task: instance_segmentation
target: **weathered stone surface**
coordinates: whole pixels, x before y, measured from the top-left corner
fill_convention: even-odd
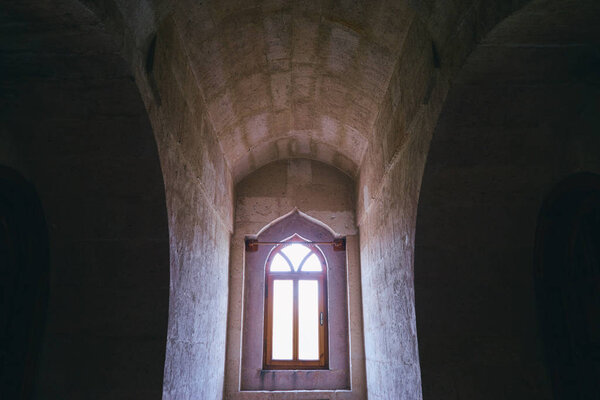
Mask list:
[[[415,14],[406,3],[400,2],[394,5],[357,1],[342,5],[313,2],[298,4],[290,1],[222,4],[218,2],[197,3],[185,0],[173,6],[172,14],[178,35],[182,38],[189,67],[196,77],[196,84],[206,104],[207,115],[220,141],[235,140],[236,145],[222,147],[236,183],[248,173],[270,162],[291,157],[310,158],[332,164],[353,177],[357,174],[378,109],[410,23]],[[144,30],[125,25],[116,27],[124,32],[126,46],[134,46],[144,43]],[[116,0],[117,8],[125,18],[153,18],[144,8],[130,5]],[[322,119],[334,120],[337,128],[323,127]],[[261,119],[259,131],[254,131],[251,120]],[[164,6],[155,5],[157,17],[164,15]]]
[[[561,6],[547,10],[533,3],[497,26],[470,57],[449,94],[433,138],[421,191],[416,235],[415,274],[416,309],[424,398],[457,397],[468,399],[539,399],[552,397],[551,384],[545,370],[543,350],[536,311],[533,264],[537,220],[544,198],[559,181],[570,174],[581,171],[600,172],[600,145],[598,107],[600,87],[584,83],[599,79],[596,51],[600,42],[600,29],[591,20],[599,8]]]
[[[155,126],[166,188],[171,250],[171,265],[169,323],[163,399],[196,398],[218,398],[222,395],[225,358],[225,334],[227,302],[229,242],[232,226],[233,183],[219,144],[213,130],[213,125],[208,122],[207,108],[196,84],[196,78],[187,65],[186,54],[173,20],[167,19],[160,27],[157,40],[155,76],[162,106],[151,111],[150,116]]]
[[[19,2],[15,5],[4,3],[0,27],[3,33],[0,45],[0,163],[15,169],[33,183],[40,197],[47,224],[50,243],[50,286],[43,341],[34,388],[35,398],[56,399],[142,398],[160,399],[162,395],[168,309],[168,238],[165,196],[158,155],[149,120],[127,64],[118,54],[110,36],[98,29],[96,18],[82,6],[37,2]]]

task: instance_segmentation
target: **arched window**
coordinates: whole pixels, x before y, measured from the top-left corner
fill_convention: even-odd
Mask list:
[[[351,390],[347,269],[345,238],[338,236],[326,226],[296,210],[272,223],[262,230],[255,236],[246,236],[244,240],[244,286],[242,294],[243,320],[240,328],[242,348],[239,385],[241,391],[334,390]]]
[[[322,252],[318,247],[296,234],[283,243],[275,247],[267,259],[265,270],[265,314],[264,369],[308,369],[327,368],[327,264]]]

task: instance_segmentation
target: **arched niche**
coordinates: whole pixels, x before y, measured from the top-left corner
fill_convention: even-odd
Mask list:
[[[134,398],[157,399],[162,397],[169,297],[169,241],[165,192],[157,148],[148,116],[130,69],[116,45],[90,10],[77,1],[59,1],[50,8],[36,2],[7,3],[3,46],[15,49],[2,75],[0,122],[0,162],[19,172],[36,189],[48,227],[49,269],[47,309],[33,398]]]
[[[538,326],[532,266],[537,217],[545,196],[561,178],[582,170],[600,172],[600,138],[597,133],[600,125],[596,112],[600,91],[594,83],[598,78],[596,47],[599,30],[594,17],[598,15],[598,2],[585,1],[575,8],[564,3],[554,2],[533,2],[500,23],[475,49],[454,81],[434,132],[422,181],[416,224],[414,272],[417,328],[424,399],[451,398],[522,399],[551,398],[552,387],[546,371],[542,338],[544,331]]]
[[[33,393],[46,314],[49,279],[49,262],[47,228],[40,201],[32,185],[13,169],[0,166],[0,295],[2,300],[0,304],[0,397],[8,399],[30,399]]]
[[[279,390],[350,390],[349,342],[346,258],[346,251],[334,251],[333,244],[318,245],[318,251],[322,253],[326,261],[327,271],[328,318],[329,332],[327,339],[329,346],[329,364],[327,370],[309,370],[305,371],[279,370],[262,371],[263,359],[265,288],[265,269],[267,258],[276,246],[270,245],[260,245],[256,251],[246,251],[244,265],[244,314],[242,338],[241,389],[246,391]],[[294,211],[262,231],[255,239],[259,242],[281,242],[291,237],[298,236],[309,242],[332,242],[336,237],[331,230],[308,219],[298,211]]]
[[[600,175],[588,173],[578,173],[565,179],[554,188],[542,206],[538,220],[534,269],[538,310],[544,344],[547,369],[552,382],[554,399],[591,399],[600,396],[600,301]]]
[[[335,167],[309,159],[291,159],[271,163],[251,173],[236,185],[234,232],[231,241],[229,276],[229,306],[227,322],[227,360],[225,378],[225,399],[263,399],[267,390],[273,399],[286,398],[299,390],[311,390],[305,395],[332,400],[342,392],[349,399],[365,399],[366,391],[362,322],[362,303],[358,238],[355,218],[354,181]],[[339,259],[341,267],[336,267],[337,271],[345,270],[346,277],[332,280],[328,274],[329,295],[334,285],[339,293],[344,289],[346,310],[334,318],[347,318],[349,353],[330,346],[330,356],[342,357],[328,366],[330,370],[305,370],[301,372],[262,370],[264,289],[260,284],[265,278],[265,258],[269,253],[269,247],[259,246],[256,253],[245,251],[246,239],[266,241],[287,239],[295,234],[310,241],[329,241],[346,237],[346,252],[332,252],[331,246],[319,246],[326,258]],[[248,321],[247,309],[257,312],[257,321]],[[343,372],[340,365],[348,362],[350,373]],[[323,380],[323,372],[338,371],[327,378]],[[250,323],[254,325],[250,337],[248,329]],[[277,392],[277,382],[284,385]],[[259,263],[248,264],[251,258]],[[334,340],[342,346],[344,341]],[[337,391],[334,387],[344,388]],[[255,273],[250,274],[251,267]]]

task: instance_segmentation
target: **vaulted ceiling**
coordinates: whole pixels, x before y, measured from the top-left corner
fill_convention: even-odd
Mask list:
[[[326,0],[304,1],[282,0],[177,0],[79,0],[80,19],[101,20],[88,25],[115,33],[116,43],[136,71],[143,64],[151,37],[159,31],[157,40],[161,42],[160,25],[167,20],[174,24],[187,53],[184,61],[193,73],[194,83],[204,100],[206,117],[210,121],[235,182],[270,161],[292,158],[311,158],[334,166],[355,178],[373,135],[374,125],[385,103],[392,76],[397,75],[403,54],[415,48],[429,47],[429,40],[439,49],[444,67],[460,61],[477,37],[487,31],[496,17],[507,14],[514,6],[493,0],[458,0],[451,2],[420,0]],[[391,97],[411,102],[418,101],[422,95],[418,85],[407,84]],[[28,2],[40,9],[53,9],[51,1]],[[481,12],[489,14],[485,22],[470,26]],[[412,72],[405,69],[401,73],[410,81]],[[462,31],[469,33],[472,37],[456,37]],[[413,65],[413,70],[426,69],[423,65]]]
[[[239,1],[199,2],[184,0],[175,5],[174,16],[188,47],[190,63],[206,102],[209,116],[233,174],[237,177],[273,160],[304,156],[331,164],[354,176],[367,147],[370,133],[394,66],[414,14],[403,2],[375,1],[347,1],[343,2]]]
[[[235,181],[268,162],[290,158],[311,158],[334,166],[355,178],[373,135],[375,122],[383,108],[392,77],[398,74],[401,57],[409,51],[426,52],[436,46],[444,69],[453,70],[460,66],[473,45],[500,19],[526,1],[470,0],[439,1],[429,0],[317,0],[305,1],[281,0],[78,0],[88,6],[110,30],[121,31],[116,36],[134,69],[139,71],[153,35],[159,31],[157,41],[161,41],[160,28],[164,21],[173,22],[187,53],[185,62],[193,72],[195,81],[206,106],[206,112]],[[410,103],[419,102],[422,95],[420,86],[409,83],[393,94],[396,108],[401,97]],[[399,73],[409,82],[414,71],[428,71],[432,68],[417,63]]]

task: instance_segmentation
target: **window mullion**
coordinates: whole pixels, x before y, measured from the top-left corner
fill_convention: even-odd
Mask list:
[[[310,252],[304,256],[304,257],[301,261],[298,268],[298,271],[301,271],[304,264],[309,257],[313,254],[314,254],[312,251]]]

